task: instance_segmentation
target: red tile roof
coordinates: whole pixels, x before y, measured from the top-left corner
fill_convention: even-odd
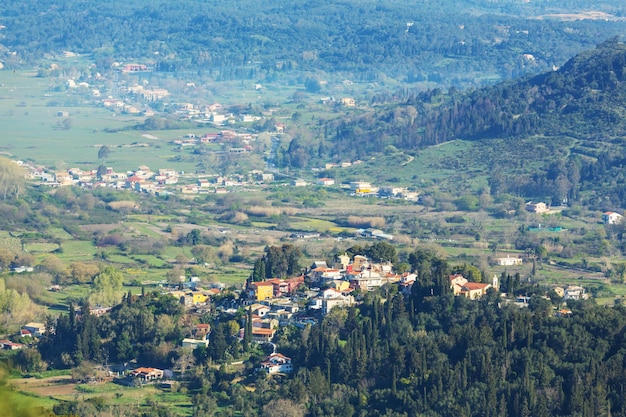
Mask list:
[[[275,329],[257,328],[253,328],[252,333],[252,334],[267,335],[272,335],[275,333]]]
[[[482,283],[469,282],[465,284],[462,287],[467,290],[474,290],[485,289],[485,288],[490,286],[490,284]]]

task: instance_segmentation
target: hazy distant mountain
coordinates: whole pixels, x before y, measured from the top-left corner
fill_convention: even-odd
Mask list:
[[[149,0],[95,2],[74,0],[50,0],[43,2],[7,0],[0,3],[0,61],[8,68],[35,64],[44,57],[59,56],[65,51],[91,55],[102,72],[114,61],[144,61],[163,71],[189,70],[221,80],[234,79],[275,80],[290,72],[303,72],[325,78],[341,77],[364,82],[388,82],[392,80],[404,83],[424,82],[458,86],[483,85],[540,71],[563,63],[568,57],[626,29],[622,0],[608,0],[596,4],[580,0],[522,2],[518,0],[451,0],[443,2],[401,0],[390,2],[320,0],[306,3],[283,0],[248,0],[204,2],[185,0],[156,2]]]

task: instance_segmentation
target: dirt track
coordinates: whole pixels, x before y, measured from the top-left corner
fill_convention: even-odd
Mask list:
[[[42,379],[32,378],[28,378],[12,380],[11,383],[15,388],[16,390],[33,393],[42,396],[63,396],[75,394],[79,392],[75,390],[76,384],[71,381],[71,376],[67,375],[68,376],[58,376]]]

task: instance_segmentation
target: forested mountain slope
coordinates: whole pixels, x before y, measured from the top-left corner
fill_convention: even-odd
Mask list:
[[[596,140],[621,135],[626,129],[623,106],[626,102],[626,45],[614,38],[603,43],[595,49],[577,55],[559,69],[517,81],[504,83],[463,94],[443,95],[440,90],[406,95],[400,105],[396,103],[375,114],[370,114],[348,121],[344,119],[337,122],[334,140],[339,143],[351,140],[350,132],[359,129],[352,139],[358,141],[369,135],[367,142],[374,146],[381,134],[389,138],[391,144],[407,149],[433,145],[455,139],[467,140],[515,137],[534,135],[560,135],[564,134]]]
[[[294,381],[293,386],[302,378],[310,390],[311,415],[352,415],[355,409],[368,416],[590,416],[626,416],[626,405],[621,387],[624,383],[624,311],[622,307],[609,308],[580,303],[572,307],[574,315],[555,318],[549,301],[536,297],[528,309],[500,305],[496,294],[476,302],[444,295],[420,299],[418,309],[406,308],[406,299],[398,294],[384,305],[366,304],[360,308],[360,316],[352,310],[342,314],[338,311],[306,335],[306,342],[290,355],[306,365],[308,373],[301,372]],[[292,400],[301,401],[302,396],[293,395]],[[328,382],[315,375],[328,375]]]
[[[519,82],[483,89],[453,102],[450,107],[425,119],[424,144],[433,144],[456,138],[472,139],[540,134],[554,135],[565,134],[581,137],[588,136],[592,139],[622,135],[625,130],[623,106],[626,102],[626,45],[613,39],[602,44],[594,50],[577,55],[556,71],[545,73]]]
[[[581,191],[593,191],[593,200],[610,202],[609,206],[626,204],[625,192],[617,184],[624,178],[623,137],[626,128],[624,107],[626,103],[626,45],[614,38],[604,42],[594,49],[575,56],[558,69],[512,82],[507,82],[466,93],[451,92],[445,95],[440,89],[422,92],[399,91],[395,96],[379,96],[373,103],[378,109],[357,116],[340,118],[326,124],[324,131],[329,142],[329,156],[347,155],[361,159],[392,145],[409,152],[457,139],[481,142],[482,156],[476,159],[476,168],[489,171],[492,193],[510,192],[529,198],[551,196],[554,202],[579,199]],[[315,144],[312,153],[319,148]]]

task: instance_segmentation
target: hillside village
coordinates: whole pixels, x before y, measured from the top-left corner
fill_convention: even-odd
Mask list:
[[[170,168],[160,168],[155,171],[146,165],[139,166],[137,170],[117,173],[111,166],[100,172],[96,169],[87,171],[74,167],[64,171],[54,171],[38,165],[22,161],[15,161],[25,169],[27,178],[33,181],[35,185],[51,187],[76,186],[86,189],[107,188],[153,194],[158,196],[179,195],[223,194],[245,190],[262,189],[273,183],[298,187],[312,186],[323,187],[336,186],[343,189],[352,196],[387,198],[398,198],[413,202],[418,202],[419,192],[409,191],[406,187],[388,186],[377,187],[368,182],[357,181],[336,185],[334,179],[320,178],[312,182],[299,179],[290,180],[276,172],[253,170],[245,174],[220,175],[202,172],[186,173]],[[247,148],[231,148],[228,152],[234,155],[252,151]],[[235,134],[231,130],[230,133],[221,132],[216,136]],[[201,139],[190,139],[195,143],[200,143]]]
[[[399,293],[411,298],[412,287],[418,277],[417,273],[396,273],[391,262],[376,263],[362,255],[349,256],[343,253],[330,266],[324,261],[314,261],[304,274],[284,279],[272,278],[254,282],[250,278],[242,291],[227,290],[223,285],[215,284],[208,288],[203,288],[198,277],[182,277],[179,284],[160,283],[161,294],[175,298],[184,308],[188,316],[197,318],[210,312],[220,321],[220,316],[231,317],[240,317],[238,337],[240,342],[248,337],[251,342],[261,344],[272,344],[274,352],[256,366],[255,371],[271,374],[291,374],[299,365],[290,358],[276,351],[275,337],[282,327],[294,326],[303,328],[317,323],[334,310],[361,304],[364,294],[386,288],[385,292]],[[458,272],[447,277],[451,295],[477,301],[491,292],[507,303],[512,303],[522,308],[528,307],[530,297],[522,296],[511,298],[499,293],[501,277],[494,275],[489,282],[471,282]],[[122,367],[111,365],[108,373],[125,384],[136,386],[175,379],[177,375],[170,369],[161,369],[148,366],[132,367]],[[44,323],[31,322],[24,325],[18,334],[0,341],[0,348],[7,350],[17,350],[26,348],[50,330]],[[186,349],[208,348],[212,329],[209,323],[198,323],[188,328],[188,332],[181,342],[180,347]],[[588,298],[584,288],[577,286],[569,286],[565,288],[553,287],[554,292],[563,299],[563,307],[553,312],[556,317],[565,317],[572,313],[565,307],[568,300],[580,300]],[[101,317],[111,313],[113,307],[107,306],[90,307],[90,317]],[[82,313],[77,309],[77,316]]]
[[[296,187],[308,186],[339,187],[356,196],[373,196],[383,198],[401,198],[417,203],[419,192],[394,185],[375,185],[364,181],[336,184],[334,179],[327,177],[331,170],[346,168],[365,163],[361,160],[330,162],[306,171],[306,180],[275,168],[272,160],[283,136],[288,139],[289,122],[284,115],[278,116],[279,108],[273,107],[256,109],[252,114],[240,109],[235,113],[218,102],[183,102],[178,100],[204,88],[191,80],[174,92],[151,83],[159,83],[151,75],[154,70],[152,65],[141,63],[123,63],[117,62],[112,64],[112,73],[84,73],[79,76],[68,77],[60,88],[65,90],[66,95],[84,97],[92,106],[102,106],[115,114],[140,115],[156,120],[162,116],[206,127],[206,133],[189,133],[181,137],[170,138],[166,143],[178,152],[207,146],[211,148],[209,152],[218,155],[226,155],[230,158],[244,158],[248,155],[263,152],[267,160],[266,169],[254,169],[244,173],[225,174],[217,167],[211,172],[201,167],[192,172],[185,172],[175,168],[175,161],[169,166],[155,168],[140,164],[136,170],[120,172],[113,167],[105,166],[90,170],[77,167],[57,170],[27,162],[21,162],[28,171],[28,176],[39,184],[49,186],[61,186],[74,185],[89,189],[104,187],[118,189],[127,189],[159,195],[170,195],[222,194],[243,189],[258,189],[272,183],[286,184]],[[338,99],[322,98],[322,106],[355,107],[355,99],[348,97]],[[271,149],[262,151],[256,143],[260,132],[270,136]],[[146,133],[147,142],[136,142],[122,146],[139,147],[149,147],[156,138]],[[71,110],[58,110],[57,115],[65,121],[72,117]],[[258,83],[250,87],[256,92],[263,93],[264,87]],[[49,71],[59,71],[58,66],[52,66]]]

